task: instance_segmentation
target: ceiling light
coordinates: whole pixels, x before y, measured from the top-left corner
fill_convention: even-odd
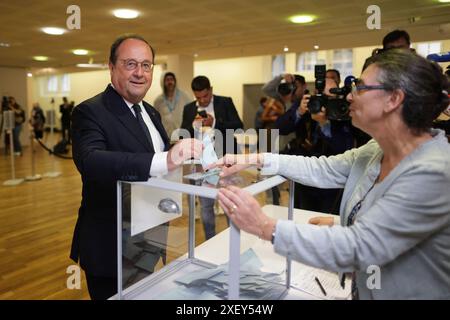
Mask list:
[[[303,24],[312,22],[314,19],[314,17],[309,15],[297,15],[289,18],[290,21],[294,23]]]
[[[129,9],[118,9],[113,11],[114,16],[118,18],[125,19],[133,19],[137,17],[138,17],[139,13],[138,11]]]
[[[72,53],[76,55],[86,55],[90,52],[88,50],[82,49],[74,49],[76,50],[72,50]]]
[[[45,27],[41,29],[44,33],[51,35],[61,35],[65,33],[66,31],[66,30],[62,28],[50,27]]]
[[[10,44],[8,43],[0,42],[0,47],[10,47]]]
[[[32,73],[27,73],[28,78],[29,77],[32,77],[33,76]]]
[[[317,50],[319,49],[319,45],[314,45],[314,49]]]
[[[197,58],[199,55],[196,53],[194,53],[194,58]]]
[[[82,68],[99,68],[104,69],[108,68],[108,66],[107,64],[103,64],[97,63],[98,64],[90,63],[81,63],[76,65],[76,66]]]
[[[34,56],[33,59],[37,61],[48,61],[48,57],[46,56]]]
[[[36,70],[35,73],[36,75],[49,74],[54,73],[57,71],[53,68],[41,68],[43,69]]]
[[[286,52],[290,51],[288,50],[290,49],[286,46],[285,45],[283,51]]]
[[[450,1],[450,0],[439,0],[440,3],[449,3]]]

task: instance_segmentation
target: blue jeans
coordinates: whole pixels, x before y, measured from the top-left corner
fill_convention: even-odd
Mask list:
[[[13,129],[13,136],[14,152],[22,152],[22,147],[20,141],[20,133],[22,128],[22,124],[20,125],[16,125]]]
[[[204,230],[206,241],[216,235],[215,226],[215,210],[214,212],[215,199],[206,198],[202,197],[199,197],[201,208],[201,214]],[[228,227],[229,225],[229,219],[227,215],[225,215],[227,221]]]
[[[216,235],[215,228],[215,214],[214,209],[215,199],[206,198],[202,197],[199,197],[201,208],[201,216],[203,224],[206,241],[207,240],[211,238]]]

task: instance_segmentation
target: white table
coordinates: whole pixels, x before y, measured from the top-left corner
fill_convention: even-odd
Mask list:
[[[229,261],[229,253],[228,249],[229,239],[229,228],[223,231],[207,241],[196,247],[195,252],[196,258],[214,263],[220,265]],[[285,263],[285,258],[273,252],[272,243],[259,239],[255,236],[241,231],[241,253],[255,246],[261,247],[265,246],[267,250],[266,253],[270,254],[270,260],[277,259],[280,265]],[[307,224],[310,218],[318,216],[327,216],[335,218],[335,224],[339,224],[339,216],[310,211],[298,209],[294,209],[294,215],[293,219],[296,223],[303,224]],[[287,219],[288,213],[288,208],[286,207],[271,205],[267,205],[262,208],[265,213],[271,217],[278,219]],[[290,288],[285,299],[289,300],[296,299],[318,299],[317,297],[308,293],[298,290],[294,288]],[[292,260],[292,271],[291,278],[294,278],[297,271],[305,266]],[[269,253],[271,251],[274,253]]]

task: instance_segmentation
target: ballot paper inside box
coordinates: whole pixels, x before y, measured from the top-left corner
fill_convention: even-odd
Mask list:
[[[196,197],[200,196],[205,198],[216,199],[218,189],[225,184],[232,184],[243,188],[254,195],[262,194],[287,180],[280,176],[262,177],[255,168],[243,171],[234,176],[224,178],[216,184],[206,181],[185,178],[190,174],[195,173],[200,163],[196,165],[186,164],[181,171],[167,176],[151,178],[145,182],[133,182],[119,181],[117,191],[118,199],[117,208],[118,292],[116,299],[169,299],[174,296],[194,296],[201,299],[237,299],[240,293],[243,298],[263,298],[276,299],[282,296],[285,290],[286,268],[274,271],[264,266],[253,272],[239,263],[240,257],[252,242],[262,240],[244,233],[240,235],[230,231],[230,238],[218,241],[218,235],[196,247],[196,233],[203,232],[201,223],[196,226],[195,213]],[[181,285],[178,280],[189,274],[200,275],[227,263],[227,268],[205,283],[212,290],[206,291],[201,287]],[[207,243],[209,256],[197,256],[196,251]],[[275,286],[279,289],[269,296],[265,296],[267,289]],[[171,289],[175,290],[165,296],[161,295]],[[265,278],[267,273],[274,275]],[[221,260],[227,255],[226,261]],[[237,292],[230,289],[238,288]]]

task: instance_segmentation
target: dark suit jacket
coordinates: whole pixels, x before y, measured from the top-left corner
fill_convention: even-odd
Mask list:
[[[63,104],[60,105],[61,121],[63,125],[71,126],[70,125],[71,114],[73,107],[69,104],[66,108]]]
[[[154,151],[153,147],[146,137],[138,122],[120,95],[109,85],[103,93],[83,102],[72,111],[73,137],[73,155],[74,161],[81,175],[83,184],[81,205],[72,243],[71,258],[75,261],[79,261],[81,266],[87,273],[97,276],[113,277],[117,276],[117,197],[116,184],[117,180],[138,181],[148,181]],[[151,106],[144,102],[144,106],[165,143],[165,150],[169,149],[169,139],[163,127],[159,113]]]
[[[235,141],[232,133],[228,134],[230,140],[226,139],[226,129],[243,129],[243,124],[239,116],[231,98],[229,97],[218,96],[214,95],[214,100],[215,128],[221,132],[224,139],[223,144],[223,148],[217,148],[217,139],[216,142],[216,151],[219,156],[224,155],[226,152],[231,153],[236,153],[236,144],[235,142],[232,150],[226,150],[226,141]],[[196,101],[193,101],[185,106],[183,112],[183,118],[181,128],[188,130],[191,137],[194,137],[194,131],[192,124],[197,114],[197,110]]]

